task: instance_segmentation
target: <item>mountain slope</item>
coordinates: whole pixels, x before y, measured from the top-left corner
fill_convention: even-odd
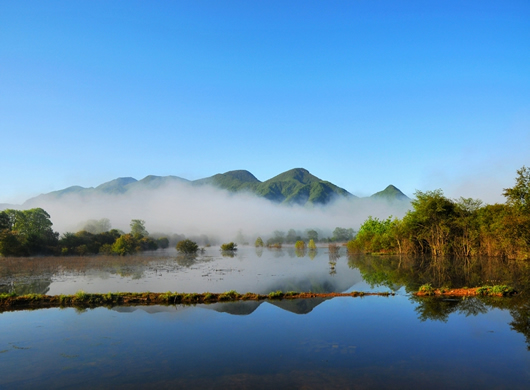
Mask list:
[[[264,197],[274,202],[292,204],[304,204],[308,203],[315,204],[326,204],[337,196],[355,197],[345,190],[329,182],[324,181],[313,175],[303,168],[296,168],[285,172],[259,184],[256,188],[256,194]]]
[[[371,196],[370,198],[381,200],[390,201],[390,202],[395,201],[410,201],[410,199],[396,187],[393,185],[389,185],[382,191],[380,191],[372,195]]]
[[[323,180],[313,175],[304,168],[295,168],[280,174],[263,182],[259,181],[251,172],[244,170],[236,170],[218,174],[202,179],[191,181],[175,176],[158,176],[150,175],[140,180],[129,177],[118,178],[104,183],[96,187],[85,188],[80,186],[73,186],[60,190],[41,195],[27,200],[22,206],[23,208],[37,207],[46,201],[56,201],[67,195],[75,194],[83,196],[102,194],[111,195],[129,193],[140,189],[144,190],[155,191],[165,186],[178,183],[187,183],[197,187],[208,185],[235,193],[240,192],[247,192],[252,193],[276,203],[305,205],[318,204],[326,204],[337,198],[344,198],[353,199],[357,197],[328,181]],[[392,184],[384,190],[374,194],[369,198],[386,201],[409,201],[411,200]]]
[[[253,174],[245,170],[235,170],[233,171],[229,171],[225,173],[215,175],[207,178],[196,180],[192,182],[195,185],[211,185],[233,192],[237,192],[243,190],[253,190],[257,184],[261,183]]]

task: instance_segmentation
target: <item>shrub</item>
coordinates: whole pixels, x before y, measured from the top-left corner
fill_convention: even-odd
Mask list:
[[[264,245],[264,243],[261,237],[258,237],[255,242],[255,247],[263,247]]]
[[[220,246],[222,247],[220,247],[222,251],[236,251],[237,249],[237,244],[236,244],[233,242],[228,242],[230,243],[225,243]]]
[[[316,246],[316,245],[313,239],[310,239],[309,244],[308,242],[308,246],[309,250],[313,250],[312,251],[317,249]]]
[[[431,284],[425,284],[421,286],[420,285],[419,292],[425,293],[423,294],[427,295],[434,295],[435,291]]]
[[[301,240],[297,240],[299,241],[296,241],[295,245],[295,249],[300,250],[306,249],[305,248],[305,242]]]
[[[188,239],[184,239],[186,240],[179,241],[176,246],[177,251],[181,253],[188,254],[193,254],[197,252],[199,248],[198,247],[197,243],[194,242]]]

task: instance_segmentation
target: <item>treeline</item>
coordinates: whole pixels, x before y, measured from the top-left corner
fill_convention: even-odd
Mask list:
[[[346,242],[352,239],[354,235],[354,230],[351,228],[336,227],[333,232],[331,237],[325,237],[322,232],[315,229],[307,229],[303,232],[299,230],[290,229],[286,232],[277,230],[272,233],[271,237],[264,242],[259,236],[256,240],[256,242],[261,242],[261,244],[256,246],[280,246],[284,244],[295,244],[300,241],[307,243],[311,241],[323,243]]]
[[[168,248],[170,240],[166,237],[150,237],[145,227],[145,222],[141,220],[131,220],[131,233],[125,233],[116,229],[94,233],[84,230],[74,233],[68,232],[59,237],[59,233],[53,231],[49,214],[40,207],[28,210],[14,210],[10,209],[0,212],[0,255],[4,256],[63,255],[113,254],[124,255],[147,250],[155,250],[159,248]],[[107,220],[97,221],[102,226],[111,227]]]
[[[423,192],[417,191],[414,199],[411,203],[413,208],[403,219],[391,219],[381,220],[370,217],[364,222],[355,238],[347,243],[349,253],[391,253],[413,255],[452,256],[464,257],[485,256],[496,256],[511,259],[530,259],[530,169],[523,166],[517,173],[516,186],[504,190],[503,194],[507,200],[505,204],[483,205],[481,201],[468,198],[453,200],[446,197],[441,190]]]

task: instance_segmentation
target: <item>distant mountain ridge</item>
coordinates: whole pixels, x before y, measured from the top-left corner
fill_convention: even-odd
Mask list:
[[[140,189],[155,190],[160,187],[175,183],[187,183],[193,186],[198,187],[207,185],[226,190],[233,193],[246,192],[265,198],[275,203],[307,205],[308,204],[326,204],[337,198],[357,198],[356,196],[328,181],[323,180],[313,175],[304,168],[295,168],[282,173],[272,178],[262,182],[247,170],[236,170],[218,174],[205,178],[192,181],[176,176],[160,176],[150,175],[140,180],[129,177],[122,177],[103,183],[96,187],[85,188],[80,186],[73,186],[60,190],[40,195],[24,202],[23,207],[35,205],[44,200],[56,200],[70,194],[86,195],[95,194],[122,194]],[[406,201],[411,200],[394,186],[390,185],[384,190],[372,195],[372,198],[388,201]]]

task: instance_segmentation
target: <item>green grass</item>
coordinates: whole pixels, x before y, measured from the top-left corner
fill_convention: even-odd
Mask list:
[[[419,291],[420,292],[425,294],[426,295],[434,295],[435,291],[435,290],[430,283],[420,286]]]

